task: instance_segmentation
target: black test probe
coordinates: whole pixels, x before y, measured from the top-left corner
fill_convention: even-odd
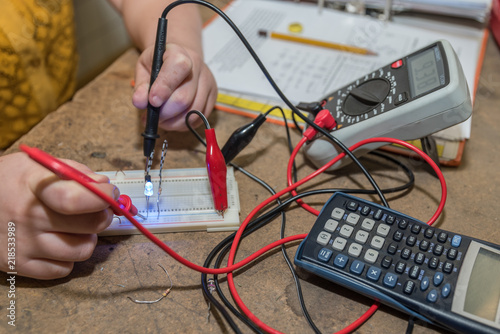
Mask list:
[[[143,151],[146,158],[146,169],[147,171],[148,162],[155,147],[156,138],[159,138],[158,131],[160,107],[154,107],[148,101],[146,123],[145,130],[142,134],[144,141]],[[166,45],[167,21],[164,17],[159,17],[158,24],[152,65],[150,83],[150,89],[159,74],[163,61],[163,55],[165,51]]]

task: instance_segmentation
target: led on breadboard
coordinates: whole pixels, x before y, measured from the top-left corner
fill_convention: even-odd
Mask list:
[[[224,231],[236,231],[240,224],[239,214],[240,208],[238,189],[233,168],[228,167],[227,174],[228,208],[223,216],[216,213],[214,206],[206,168],[170,169],[162,170],[162,190],[159,199],[159,215],[157,205],[159,178],[159,170],[151,170],[150,174],[154,189],[147,208],[146,199],[144,193],[144,171],[140,170],[112,172],[108,171],[98,173],[108,176],[111,183],[117,186],[121,193],[129,196],[141,215],[147,216],[147,221],[135,217],[144,227],[155,233],[186,231],[205,231],[209,232]],[[98,235],[119,235],[140,234],[133,224],[124,217],[114,217],[110,226]]]

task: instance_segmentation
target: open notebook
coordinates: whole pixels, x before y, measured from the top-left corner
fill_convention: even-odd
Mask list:
[[[292,103],[319,101],[331,92],[372,71],[439,39],[445,39],[450,42],[458,55],[467,78],[470,91],[474,92],[479,74],[487,37],[487,30],[463,25],[414,18],[396,19],[392,22],[381,21],[370,17],[342,12],[326,8],[319,11],[317,6],[311,3],[273,0],[233,0],[224,11],[244,34],[280,88]],[[251,116],[267,111],[273,105],[284,105],[241,42],[223,19],[216,18],[205,27],[203,33],[203,42],[206,62],[214,74],[219,87],[219,95],[217,105],[219,109]],[[311,46],[259,36],[260,29],[288,34],[291,24],[298,25],[302,28],[300,36],[366,48],[376,52],[377,56],[369,56]],[[464,141],[470,137],[470,120],[435,134],[442,161],[457,164]],[[280,114],[276,113],[276,121],[280,119]],[[449,148],[444,147],[449,141]]]

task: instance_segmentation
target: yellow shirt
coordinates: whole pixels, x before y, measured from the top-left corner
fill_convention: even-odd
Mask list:
[[[76,44],[74,32],[73,0],[0,0],[0,149],[5,148],[28,131],[48,114],[71,97],[75,90],[77,61]]]

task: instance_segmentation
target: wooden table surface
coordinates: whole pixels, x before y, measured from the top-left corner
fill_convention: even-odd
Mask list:
[[[20,332],[53,333],[226,333],[232,331],[217,313],[208,314],[208,307],[200,288],[200,274],[181,265],[141,235],[115,237],[101,237],[91,259],[77,264],[69,278],[45,281],[16,277],[16,330]],[[35,146],[58,157],[80,161],[96,171],[143,170],[141,112],[131,105],[132,83],[138,52],[130,49],[101,75],[77,93],[72,101],[62,106],[11,147],[6,153],[17,151],[19,143]],[[466,146],[462,163],[459,167],[443,167],[449,193],[445,210],[436,225],[441,228],[493,242],[500,243],[498,200],[500,192],[498,143],[500,139],[500,59],[498,46],[490,38],[477,93],[472,122],[472,135]],[[293,280],[280,251],[274,251],[235,273],[235,281],[241,297],[251,311],[267,324],[285,333],[312,333],[301,312]],[[344,328],[367,310],[373,301],[310,274],[300,273],[306,306],[321,332],[332,332]],[[286,182],[285,171],[288,158],[285,130],[281,126],[265,123],[251,145],[234,161],[263,179],[276,189],[282,189]],[[421,162],[400,157],[415,172],[416,182],[412,190],[387,196],[392,208],[424,221],[432,216],[440,199],[440,183],[427,172]],[[158,234],[159,238],[182,256],[201,266],[210,250],[230,233],[187,232]],[[169,140],[166,168],[204,167],[204,149],[190,133],[161,132],[161,136]],[[408,317],[383,305],[368,322],[358,329],[357,333],[402,333],[406,329]],[[371,188],[357,168],[348,167],[340,172],[321,176],[310,187]],[[267,244],[279,238],[281,221],[275,220],[242,241],[236,258],[241,259]],[[254,207],[268,196],[267,191],[237,171],[242,221]],[[405,182],[405,176],[401,170],[383,161],[364,159],[381,187],[391,187]],[[246,118],[217,111],[209,119],[217,134],[219,143],[223,143],[236,128],[248,122]],[[291,206],[287,213],[286,235],[307,233],[315,220],[314,216],[295,206]],[[169,286],[159,263],[166,267],[173,281],[173,288],[167,298],[156,304],[140,305],[132,303],[127,297],[139,299],[155,299]],[[13,332],[6,320],[7,275],[0,273],[0,283],[2,292],[0,332]],[[300,154],[296,161],[302,178],[314,170]],[[444,331],[417,321],[414,334]],[[325,195],[308,199],[318,210],[329,196]],[[287,246],[288,254],[293,258],[298,242]],[[294,133],[291,140],[296,144],[300,137]],[[240,323],[243,332],[252,332]],[[364,196],[376,202],[376,196]],[[225,279],[221,285],[227,291]]]

